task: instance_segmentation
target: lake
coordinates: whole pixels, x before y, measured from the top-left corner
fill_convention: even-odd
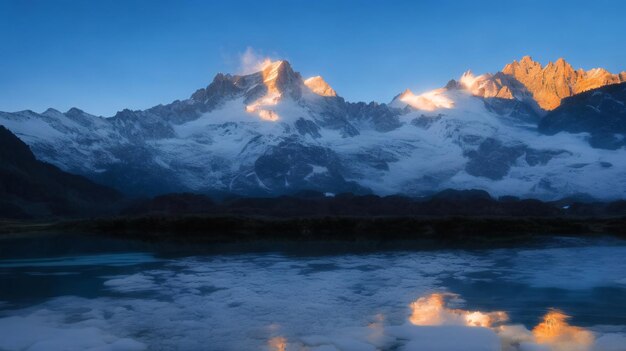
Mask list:
[[[206,247],[118,240],[88,235],[43,234],[0,238],[0,350],[319,350],[527,350],[626,350],[626,241],[610,238],[550,238],[522,244],[515,247],[455,249],[412,243],[383,244],[317,243],[260,243]]]

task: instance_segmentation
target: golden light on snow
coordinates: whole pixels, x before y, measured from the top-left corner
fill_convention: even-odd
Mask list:
[[[433,111],[440,108],[444,108],[449,109],[454,107],[454,102],[452,99],[445,95],[447,89],[437,89],[418,95],[413,94],[413,92],[408,89],[399,96],[399,100],[415,108],[420,110]]]
[[[468,70],[463,74],[459,80],[459,81],[463,87],[473,92],[474,94],[473,90],[477,82],[481,80],[483,76],[476,76],[472,73],[473,72]]]
[[[260,118],[267,121],[277,121],[279,120],[279,116],[274,111],[268,110],[259,110],[258,113]]]
[[[329,84],[320,76],[315,76],[305,80],[304,83],[308,88],[316,94],[322,96],[332,97],[337,95],[335,90],[331,88]]]
[[[277,104],[280,100],[281,93],[277,93],[269,94],[257,100],[253,103],[246,106],[246,112],[250,113],[254,113],[258,115],[262,120],[271,121],[275,121],[279,120],[278,114],[271,110],[265,108],[268,106],[272,106]]]
[[[276,81],[280,67],[283,63],[283,61],[272,62],[267,59],[263,64],[261,72],[262,73],[263,81],[267,89],[267,94],[254,102],[246,106],[246,112],[251,113],[255,113],[261,119],[267,121],[278,121],[280,118],[278,114],[268,107],[277,105],[281,98],[282,94],[276,85]]]
[[[459,80],[459,82],[462,87],[473,95],[488,98],[495,97],[505,99],[514,99],[513,92],[508,85],[502,76],[498,75],[486,74],[476,76],[469,70],[463,74]]]
[[[264,60],[259,63],[258,64],[255,68],[258,70],[264,70],[271,65],[272,65],[272,63],[271,59],[267,58],[264,59]]]

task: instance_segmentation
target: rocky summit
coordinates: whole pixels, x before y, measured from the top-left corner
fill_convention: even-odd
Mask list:
[[[503,68],[501,72],[474,77],[469,71],[460,79],[475,95],[486,97],[493,97],[509,99],[530,96],[543,110],[552,110],[558,107],[563,99],[586,91],[608,85],[626,82],[626,71],[619,74],[613,74],[602,68],[596,68],[586,71],[582,69],[575,69],[562,58],[543,66],[529,56],[525,56],[519,61],[514,61]]]

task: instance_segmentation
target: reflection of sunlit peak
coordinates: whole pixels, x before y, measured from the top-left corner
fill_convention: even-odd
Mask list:
[[[368,325],[369,332],[367,337],[368,341],[372,343],[377,344],[384,338],[385,334],[384,335],[385,330],[384,326],[385,316],[380,313],[374,316],[374,321]]]
[[[594,342],[594,335],[589,331],[579,327],[572,326],[567,323],[569,316],[558,310],[551,310],[544,316],[543,321],[534,328],[531,332],[522,325],[510,325],[505,323],[508,319],[507,313],[501,311],[491,312],[471,311],[460,309],[455,309],[448,307],[448,300],[460,299],[458,295],[447,293],[435,293],[419,298],[410,305],[412,313],[408,320],[415,326],[430,326],[457,325],[471,327],[483,327],[488,328],[495,332],[500,338],[503,351],[538,350],[561,351],[590,351]],[[371,323],[370,330],[374,328],[378,323]],[[531,348],[519,348],[522,343]]]
[[[494,324],[508,320],[508,316],[506,312],[500,311],[491,312],[485,313],[477,311],[471,312],[459,310],[454,310],[458,312],[463,312],[465,321],[468,326],[490,327]]]
[[[435,293],[418,299],[411,304],[412,313],[409,319],[412,324],[420,326],[451,325],[462,325],[476,327],[490,327],[495,324],[503,322],[508,319],[508,315],[504,312],[499,311],[493,312],[470,311],[459,309],[452,309],[447,306],[447,301],[451,299],[455,299],[459,297],[455,294],[443,293]]]
[[[588,350],[593,343],[594,337],[592,333],[582,328],[569,325],[567,321],[570,317],[558,310],[552,310],[544,316],[543,321],[534,328],[532,332],[537,343],[549,345],[553,350],[560,351],[566,351]]]
[[[444,318],[443,313],[445,309],[445,301],[444,299],[447,294],[440,294],[436,293],[428,296],[422,297],[411,303],[412,314],[409,319],[412,324],[417,325],[439,325],[444,324]]]
[[[283,337],[274,337],[268,340],[268,347],[270,351],[286,351],[287,347],[287,339]]]
[[[368,327],[371,328],[376,328],[380,327],[385,320],[385,316],[381,313],[379,313],[374,316],[374,321],[368,324]]]

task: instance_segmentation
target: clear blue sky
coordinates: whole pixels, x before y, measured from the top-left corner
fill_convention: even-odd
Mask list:
[[[527,54],[545,64],[562,56],[577,68],[604,67],[612,71],[626,70],[626,1],[585,0],[551,1],[451,1],[342,1],[336,0],[292,1],[132,1],[0,0],[0,111],[28,110],[42,111],[51,106],[64,111],[74,106],[95,114],[109,116],[124,108],[139,109],[186,98],[196,89],[206,86],[217,72],[237,72],[239,57],[249,47],[264,55],[288,59],[305,77],[320,74],[343,96],[350,101],[387,101],[407,87],[417,92],[441,86],[467,69],[480,73],[499,70],[505,64]]]

